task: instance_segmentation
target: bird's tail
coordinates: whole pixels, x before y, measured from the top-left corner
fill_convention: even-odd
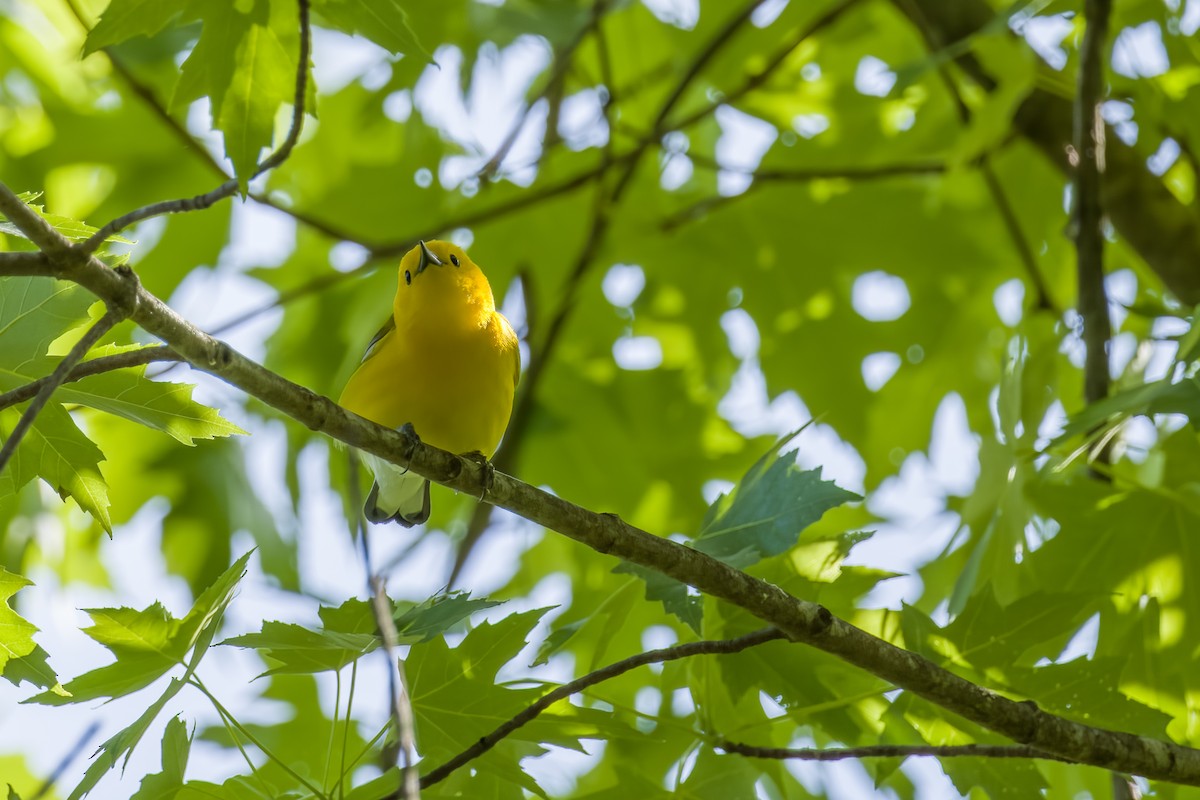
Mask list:
[[[375,476],[375,481],[364,505],[364,516],[373,523],[386,523],[394,520],[405,528],[426,522],[430,515],[430,482],[419,475],[365,453],[364,460]]]

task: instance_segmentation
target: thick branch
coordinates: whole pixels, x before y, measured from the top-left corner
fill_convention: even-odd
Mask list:
[[[1104,283],[1103,260],[1104,245],[1101,180],[1104,169],[1105,127],[1099,110],[1103,91],[1103,50],[1107,37],[1108,20],[1111,10],[1111,0],[1084,0],[1086,27],[1082,43],[1077,93],[1074,109],[1075,209],[1073,224],[1076,237],[1079,310],[1083,323],[1083,339],[1086,347],[1085,366],[1085,398],[1090,404],[1107,396],[1109,384],[1108,342],[1111,337],[1111,326]]]
[[[166,346],[158,346],[138,349],[101,357],[80,363],[70,370],[60,383],[67,383],[111,371],[140,366],[159,361],[182,361],[183,359]],[[52,376],[36,380],[0,395],[0,410],[31,399],[51,380]]]
[[[126,280],[94,258],[79,264],[69,255],[59,260],[59,277],[74,280],[105,301],[133,309],[132,319],[198,368],[216,376],[319,432],[411,470],[451,489],[475,495],[601,552],[651,569],[739,607],[783,631],[791,640],[815,647],[1016,742],[1086,764],[1191,785],[1200,785],[1200,751],[1167,742],[1085,725],[1042,711],[1033,701],[1017,702],[974,684],[921,657],[858,629],[816,604],[797,599],[776,586],[753,577],[703,553],[633,527],[613,515],[595,513],[499,472],[489,478],[481,464],[424,444],[411,435],[375,424],[268,370],[196,328],[139,285]],[[0,183],[0,213],[22,203],[4,184]]]
[[[638,667],[654,663],[661,663],[698,655],[735,653],[763,643],[786,638],[782,631],[774,628],[765,628],[734,639],[699,641],[641,653],[590,673],[554,689],[452,759],[427,773],[421,780],[422,789],[434,785],[449,776],[452,772],[491,749],[500,741],[535,718],[552,705],[592,686],[619,676]]]
[[[54,267],[43,252],[0,252],[0,276],[11,275],[19,275],[50,276],[54,274]]]
[[[716,746],[727,752],[754,758],[782,760],[827,761],[869,758],[905,758],[915,756],[930,756],[939,758],[966,757],[977,757],[1007,759],[1035,759],[1052,760],[1074,763],[1072,760],[1025,746],[975,744],[955,746],[943,746],[921,745],[916,746],[886,745],[826,749],[806,748],[779,748],[761,747],[726,740],[719,742]]]

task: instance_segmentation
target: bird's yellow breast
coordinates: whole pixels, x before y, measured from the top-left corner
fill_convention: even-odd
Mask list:
[[[494,297],[486,277],[462,249],[445,241],[422,242],[401,259],[391,319],[347,384],[339,402],[353,412],[393,429],[410,422],[424,442],[455,453],[477,451],[492,456],[508,423],[519,373],[519,341],[507,320],[495,308]]]

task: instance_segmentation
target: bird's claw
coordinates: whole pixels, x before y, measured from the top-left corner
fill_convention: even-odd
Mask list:
[[[481,493],[478,499],[482,502],[494,484],[495,472],[495,468],[487,457],[481,451],[472,451],[467,453],[461,454],[462,458],[469,460],[475,463],[479,466],[481,471],[483,484],[481,489]]]

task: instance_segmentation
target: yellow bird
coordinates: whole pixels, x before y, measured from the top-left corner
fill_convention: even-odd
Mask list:
[[[368,346],[360,364],[338,399],[344,408],[387,427],[398,428],[409,422],[425,443],[456,453],[478,452],[491,458],[508,424],[520,371],[519,340],[507,319],[497,310],[487,277],[459,246],[437,240],[419,243],[402,258],[398,271],[399,281],[390,316]],[[366,453],[363,458],[376,478],[363,510],[369,521],[380,523],[395,520],[406,528],[426,521],[430,514],[430,485],[427,479]]]

